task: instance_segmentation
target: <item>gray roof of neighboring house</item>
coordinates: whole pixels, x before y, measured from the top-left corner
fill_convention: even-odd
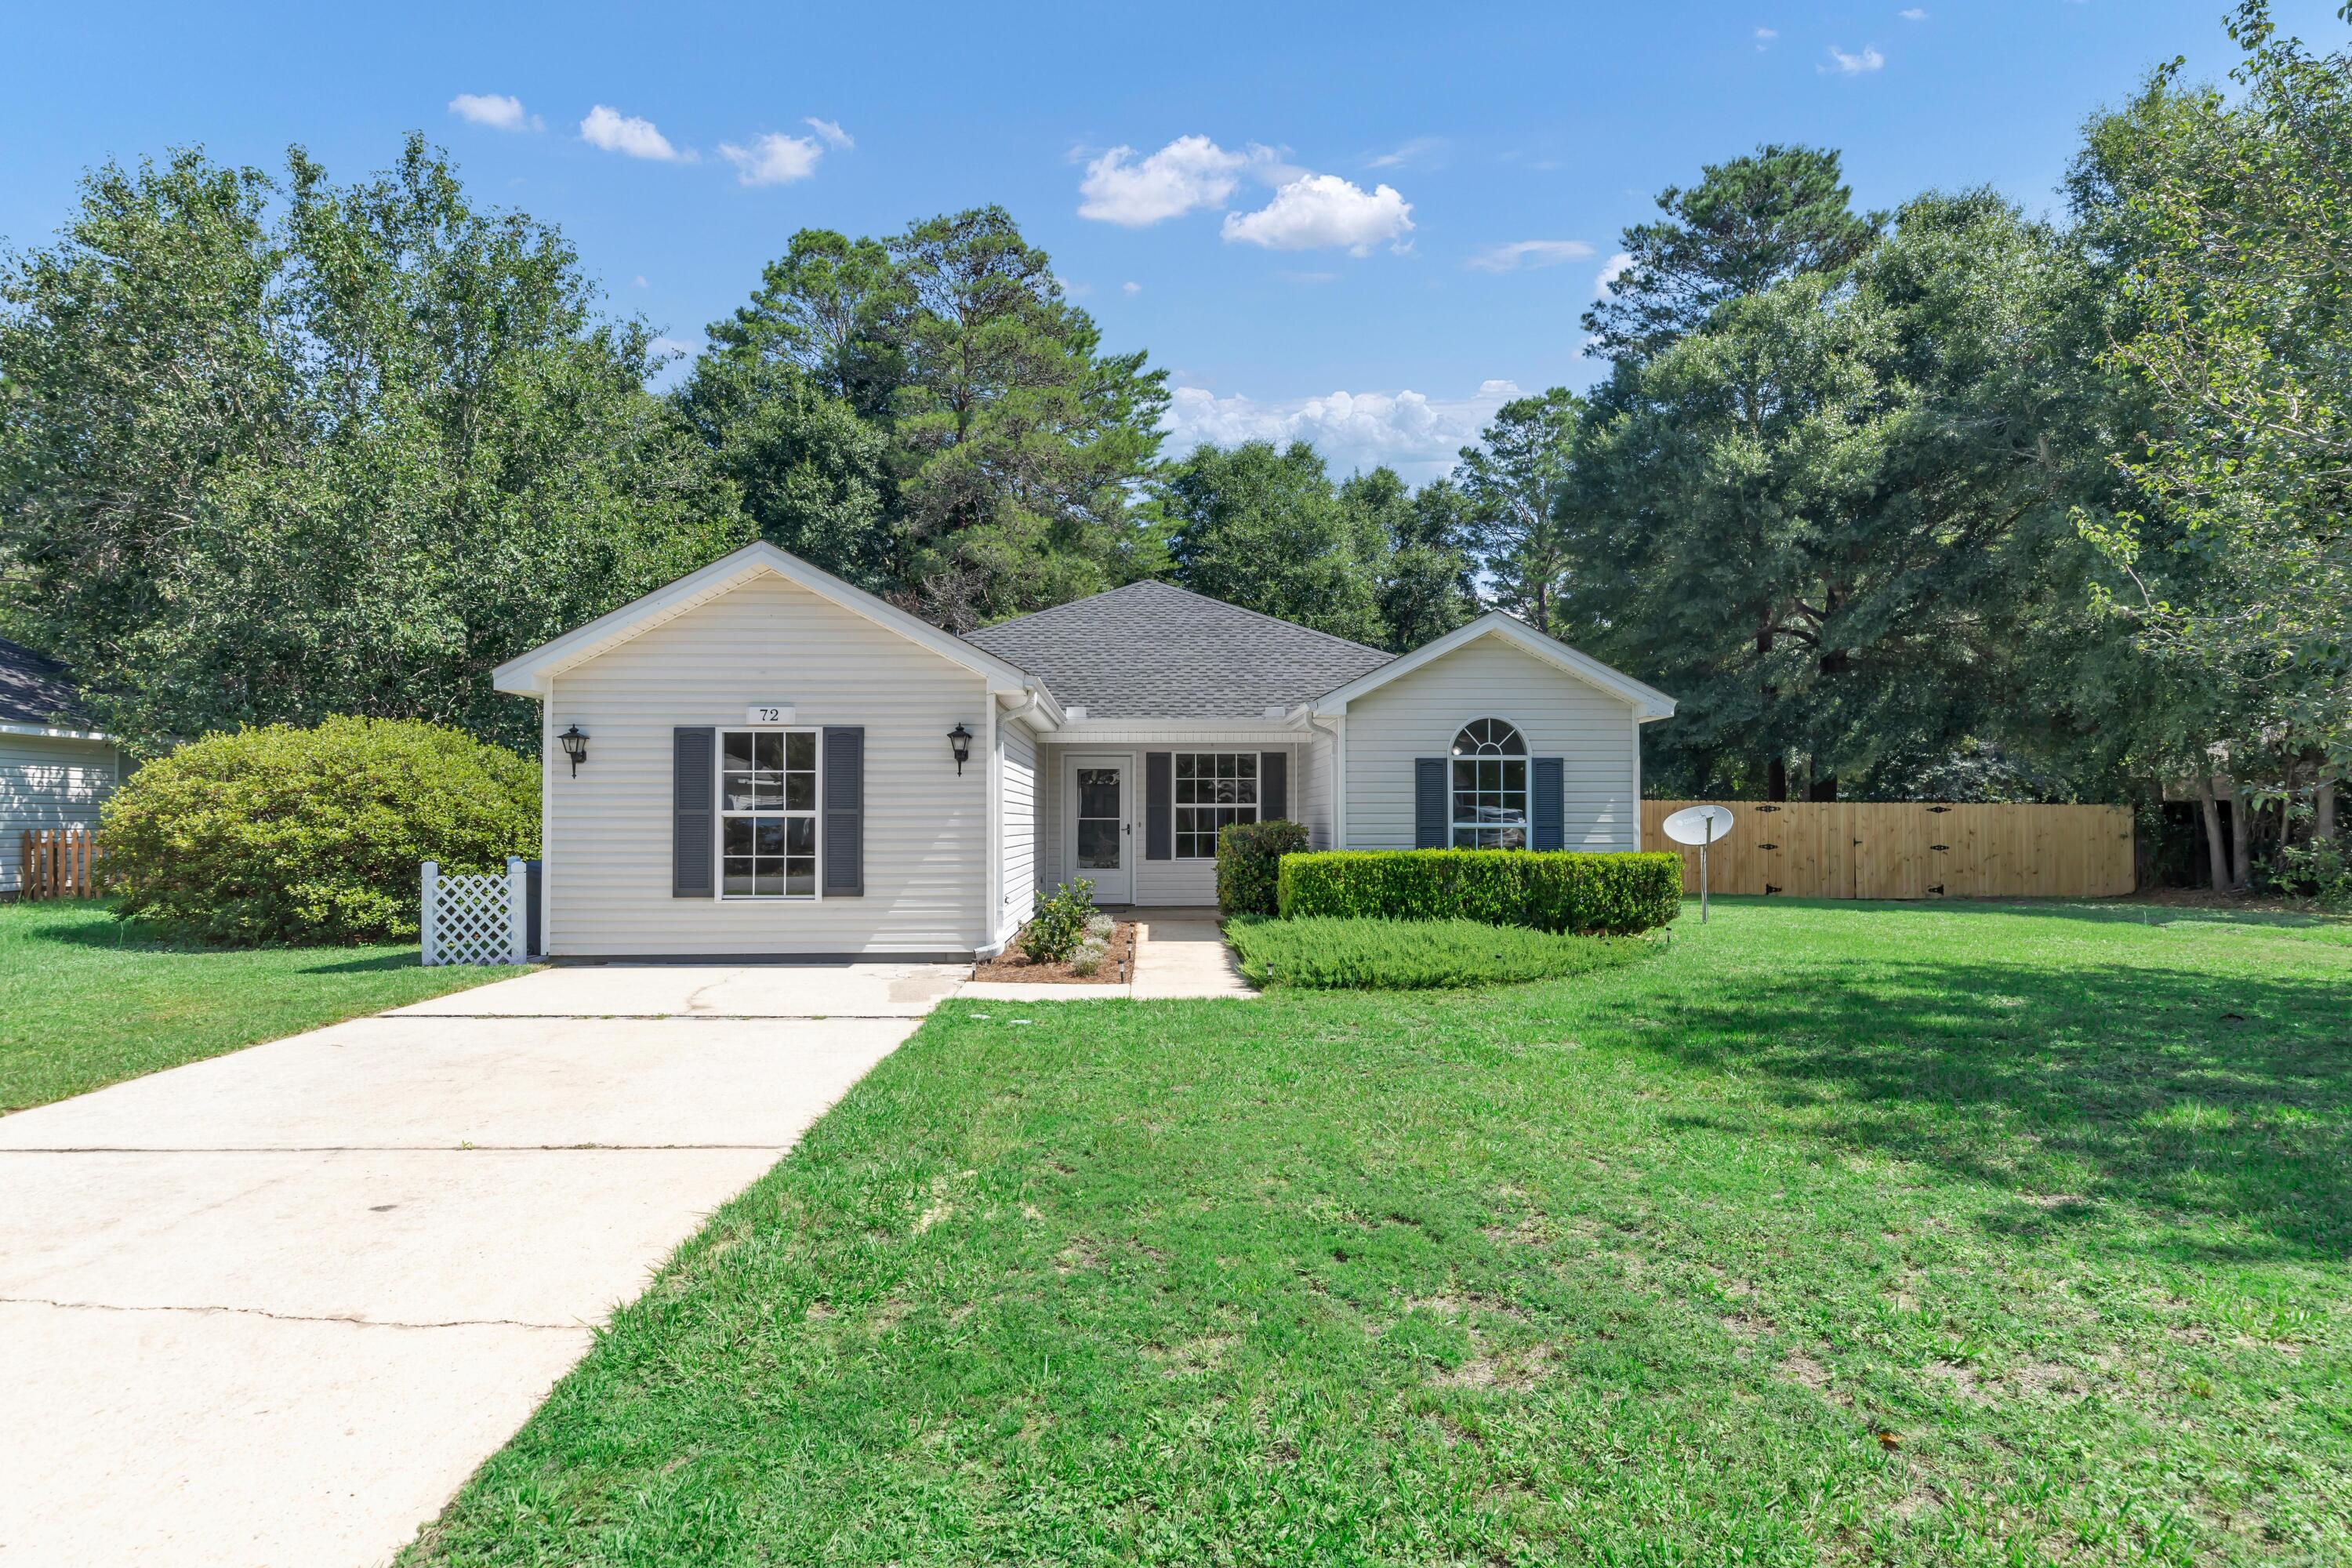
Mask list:
[[[1063,707],[1084,706],[1090,719],[1258,718],[1268,705],[1295,706],[1348,683],[1392,660],[1389,653],[1156,582],[1142,582],[969,633],[965,640],[1042,679]]]
[[[0,722],[47,724],[62,715],[78,718],[81,712],[78,689],[58,662],[22,646],[0,637]]]

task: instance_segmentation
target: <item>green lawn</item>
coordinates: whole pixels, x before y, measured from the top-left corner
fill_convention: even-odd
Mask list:
[[[113,918],[101,901],[65,900],[0,905],[0,1112],[20,1110],[269,1039],[520,973],[517,969],[423,968],[415,945],[235,952],[173,947]]]
[[[414,1563],[1323,1564],[2343,1563],[2352,1553],[2352,935],[2344,926],[2102,907],[1838,906],[1721,900],[1654,960],[1487,992],[1292,993],[1237,1003],[950,1004],[678,1255],[404,1560]]]

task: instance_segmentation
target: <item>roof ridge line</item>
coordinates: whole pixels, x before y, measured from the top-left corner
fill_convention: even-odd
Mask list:
[[[975,633],[990,633],[1139,588],[1162,588],[1233,613],[1272,623],[1289,631],[1307,635],[1354,651],[1374,654],[1391,660],[1400,655],[1284,617],[1223,600],[1157,578],[1141,578],[1130,583],[974,629]],[[974,633],[958,634],[969,641]]]

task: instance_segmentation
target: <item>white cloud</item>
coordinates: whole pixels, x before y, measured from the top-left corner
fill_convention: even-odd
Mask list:
[[[1924,8],[1915,6],[1902,10],[1898,14],[1902,18],[1915,23],[1926,20],[1928,14]]]
[[[1267,206],[1249,214],[1227,214],[1222,231],[1225,241],[1251,243],[1279,251],[1342,247],[1361,257],[1379,242],[1398,245],[1412,227],[1411,206],[1394,188],[1381,183],[1370,194],[1339,175],[1304,174],[1282,185]]]
[[[1138,282],[1129,279],[1121,285],[1122,292],[1130,297],[1138,295],[1142,291],[1142,286]]]
[[[855,140],[839,123],[813,116],[803,118],[803,124],[815,131],[827,145],[836,151],[849,151],[855,148]]]
[[[1289,270],[1277,274],[1283,280],[1299,285],[1318,286],[1337,281],[1340,276],[1337,272],[1323,270]]]
[[[447,106],[449,111],[468,121],[503,131],[515,132],[543,129],[543,122],[539,117],[527,114],[519,98],[509,95],[461,93],[450,100]]]
[[[633,281],[634,287],[640,289],[646,289],[649,287],[648,279],[643,274],[635,276]]]
[[[606,105],[596,104],[580,124],[580,136],[593,146],[640,159],[667,162],[692,162],[696,154],[677,149],[648,120],[623,115]]]
[[[699,356],[703,344],[666,336],[654,338],[652,346],[659,353],[667,357],[690,359]]]
[[[1615,280],[1632,268],[1633,260],[1629,253],[1619,252],[1611,257],[1595,279],[1594,290],[1596,299],[1605,299],[1613,295]]]
[[[814,173],[824,151],[814,140],[768,132],[754,139],[749,147],[722,142],[719,149],[720,155],[737,169],[739,183],[749,187],[793,183]]]
[[[1755,28],[1752,36],[1755,41],[1755,47],[1759,52],[1765,51],[1779,36],[1776,29],[1764,26]]]
[[[1271,150],[1255,145],[1241,153],[1226,151],[1203,135],[1181,136],[1138,163],[1133,147],[1116,145],[1087,163],[1081,187],[1080,216],[1132,227],[1145,226],[1196,210],[1222,206],[1232,193],[1244,168],[1272,161]]]
[[[1581,240],[1527,240],[1490,247],[1472,256],[1465,264],[1474,269],[1496,273],[1510,272],[1525,268],[1544,268],[1591,256],[1595,247]]]
[[[1831,44],[1827,49],[1833,62],[1833,66],[1824,66],[1817,68],[1825,73],[1834,70],[1840,74],[1855,75],[1875,71],[1883,68],[1885,58],[1874,47],[1866,46],[1858,53],[1848,53]]]
[[[1202,443],[1229,447],[1247,440],[1308,441],[1340,475],[1387,464],[1412,482],[1423,482],[1451,472],[1460,447],[1473,441],[1502,404],[1521,395],[1511,381],[1490,378],[1467,398],[1434,399],[1415,391],[1341,393],[1285,403],[1260,403],[1243,395],[1220,397],[1202,387],[1177,387],[1161,421],[1171,452],[1181,456]]]

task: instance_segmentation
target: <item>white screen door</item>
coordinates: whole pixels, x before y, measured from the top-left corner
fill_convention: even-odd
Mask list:
[[[1081,757],[1071,758],[1068,795],[1073,826],[1071,876],[1093,881],[1095,901],[1105,904],[1126,904],[1133,901],[1128,800],[1129,762],[1125,757]]]

